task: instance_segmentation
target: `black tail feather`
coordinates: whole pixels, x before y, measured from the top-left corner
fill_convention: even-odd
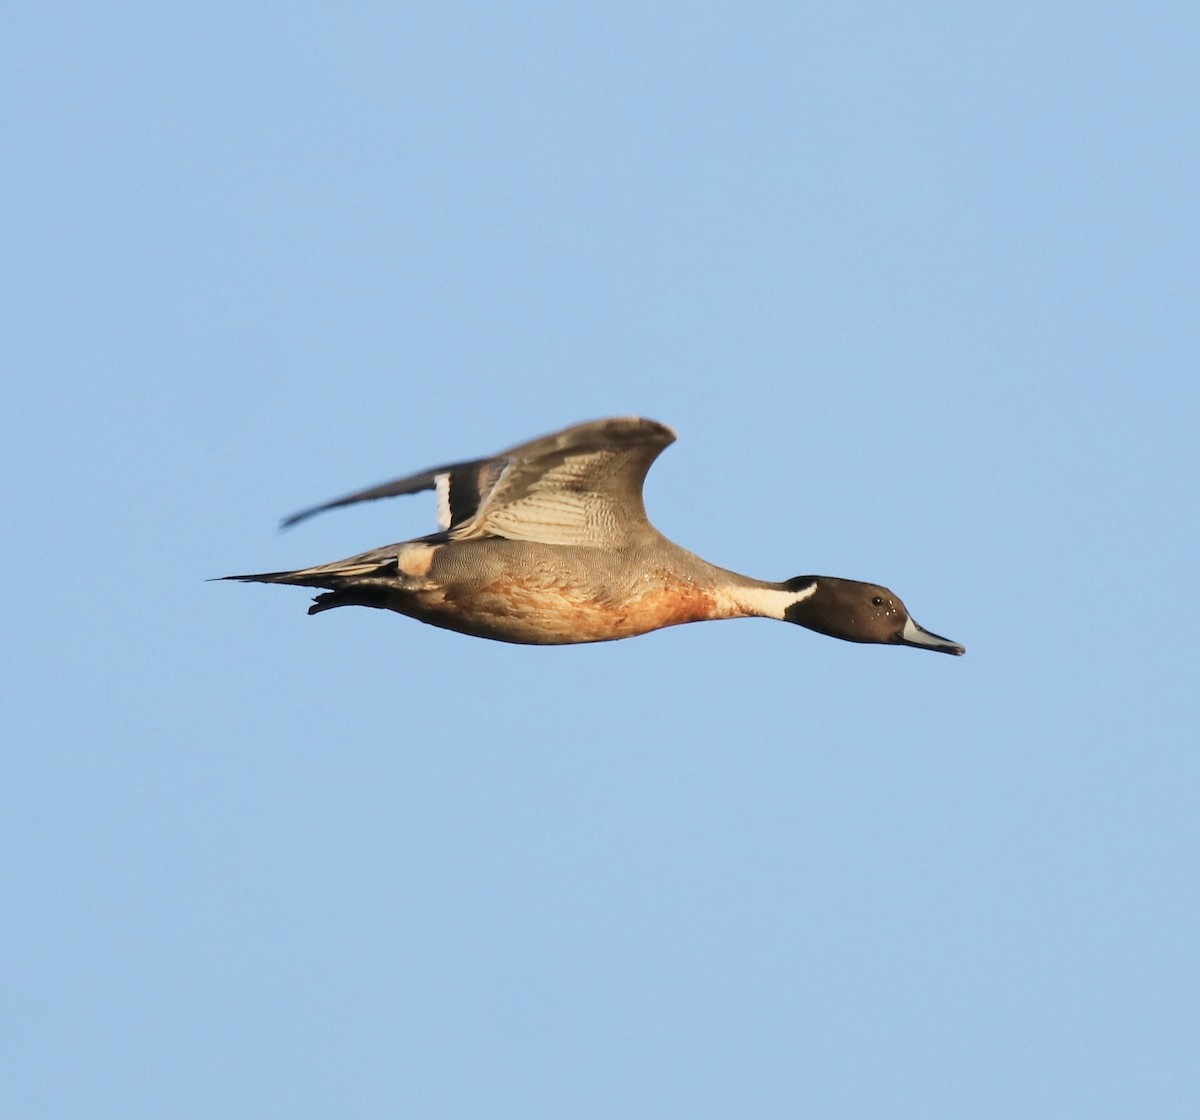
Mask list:
[[[217,581],[228,581],[291,584],[303,586],[325,586],[325,581],[317,582],[303,571],[278,571],[280,572],[257,573],[233,575],[222,577],[217,577]]]
[[[315,597],[313,603],[308,609],[308,615],[314,615],[330,609],[346,606],[359,606],[388,609],[391,604],[392,595],[391,588],[368,585],[353,585],[326,592]]]

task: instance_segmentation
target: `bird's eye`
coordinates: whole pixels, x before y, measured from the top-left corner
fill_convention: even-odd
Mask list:
[[[884,601],[882,597],[878,596],[874,596],[871,601],[873,606],[879,607],[884,605]]]

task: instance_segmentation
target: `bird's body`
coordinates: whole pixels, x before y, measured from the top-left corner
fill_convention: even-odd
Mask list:
[[[666,426],[638,418],[617,418],[578,425],[487,458],[441,467],[350,495],[291,517],[285,525],[334,506],[433,488],[439,493],[439,533],[391,545],[334,563],[295,571],[228,577],[237,580],[295,584],[329,589],[310,606],[310,614],[350,604],[389,609],[438,626],[479,637],[524,644],[565,644],[615,640],[686,622],[749,616],[774,617],[852,641],[908,644],[957,654],[963,648],[913,624],[900,600],[882,587],[833,577],[804,576],[782,583],[761,582],[710,564],[665,538],[647,521],[641,495],[645,475],[655,458],[676,436]]]
[[[741,577],[713,567],[650,531],[644,541],[629,542],[618,551],[499,539],[462,542],[449,549],[436,537],[391,546],[340,563],[327,575],[337,578],[351,565],[371,568],[343,586],[317,598],[312,612],[350,604],[384,607],[444,627],[477,636],[530,644],[558,644],[610,640],[633,636],[664,626],[749,613],[737,596]],[[315,582],[323,573],[318,569],[299,573]]]

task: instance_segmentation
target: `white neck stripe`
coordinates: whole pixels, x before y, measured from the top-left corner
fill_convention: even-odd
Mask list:
[[[796,591],[792,591],[780,588],[762,587],[738,588],[731,596],[746,614],[783,620],[787,609],[811,597],[817,590],[818,583],[814,580],[811,584]]]

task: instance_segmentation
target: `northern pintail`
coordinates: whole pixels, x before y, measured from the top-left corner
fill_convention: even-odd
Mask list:
[[[309,608],[310,615],[343,605],[383,608],[465,634],[513,643],[562,644],[615,640],[686,622],[741,617],[765,617],[791,622],[826,635],[855,642],[905,645],[952,654],[964,654],[964,647],[919,627],[896,594],[879,585],[841,578],[807,575],[780,582],[759,581],[712,565],[665,538],[648,522],[641,491],[653,460],[677,437],[670,427],[644,418],[621,417],[580,424],[514,447],[495,456],[442,466],[341,497],[286,518],[285,527],[322,511],[358,502],[433,489],[437,494],[439,532],[390,545],[333,563],[292,571],[229,576],[225,579],[325,588]]]

